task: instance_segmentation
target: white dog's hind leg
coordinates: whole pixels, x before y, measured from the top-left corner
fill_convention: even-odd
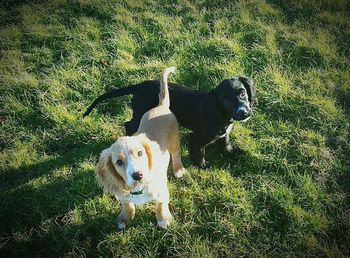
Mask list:
[[[179,125],[175,124],[173,129],[170,133],[169,138],[169,151],[171,155],[173,170],[174,175],[177,179],[178,178],[182,177],[186,171],[186,170],[183,165],[181,158],[180,138],[179,135],[178,126]]]

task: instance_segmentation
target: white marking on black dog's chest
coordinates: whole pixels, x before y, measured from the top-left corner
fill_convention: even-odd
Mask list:
[[[231,130],[232,132],[233,127],[233,123],[229,124],[225,129],[225,133],[214,138],[214,140],[213,140],[206,145],[207,146],[213,143],[220,138],[222,138],[226,136],[226,134],[230,134]]]
[[[218,138],[222,138],[226,136],[228,133],[229,135],[233,128],[233,123],[232,123],[228,125],[225,130],[225,133],[219,136]]]

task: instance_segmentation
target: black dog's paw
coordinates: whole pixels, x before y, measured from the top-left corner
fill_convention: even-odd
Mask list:
[[[207,161],[204,165],[200,166],[200,167],[196,165],[195,167],[199,170],[210,170],[214,168],[213,166],[214,165],[208,162]]]
[[[209,164],[203,157],[203,159],[197,160],[194,162],[195,167],[197,167],[199,169],[207,169],[211,168],[210,162]]]
[[[231,156],[233,153],[233,149],[235,149],[231,146],[233,145],[227,145],[223,150],[223,154],[226,156]]]
[[[228,145],[224,148],[223,153],[224,155],[234,160],[235,160],[240,157],[244,155],[246,152],[240,148],[236,146]]]
[[[214,168],[213,167],[211,163],[206,161],[200,168],[199,166],[200,169],[207,170]]]
[[[200,168],[204,169],[208,163],[207,163],[205,159],[204,158],[196,162],[196,166],[199,168]]]

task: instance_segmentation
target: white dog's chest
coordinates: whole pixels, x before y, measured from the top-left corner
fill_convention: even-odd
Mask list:
[[[135,204],[136,205],[141,205],[150,202],[155,202],[167,199],[169,197],[165,194],[162,194],[162,191],[152,191],[149,189],[145,189],[143,193],[141,194],[132,194],[130,193],[129,195],[117,198],[121,201],[125,202],[131,202]]]
[[[136,205],[141,205],[155,200],[154,196],[151,195],[147,193],[142,193],[144,194],[136,195],[131,195],[131,193],[128,200]]]

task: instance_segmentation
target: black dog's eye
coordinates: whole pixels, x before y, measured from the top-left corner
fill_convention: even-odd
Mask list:
[[[121,166],[123,163],[123,161],[119,159],[120,160],[116,160],[118,161],[116,162],[118,166]]]
[[[141,151],[140,152],[139,150],[138,155],[140,158],[143,154],[143,152]]]
[[[244,98],[246,96],[246,92],[245,91],[241,91],[240,96],[242,98]]]

